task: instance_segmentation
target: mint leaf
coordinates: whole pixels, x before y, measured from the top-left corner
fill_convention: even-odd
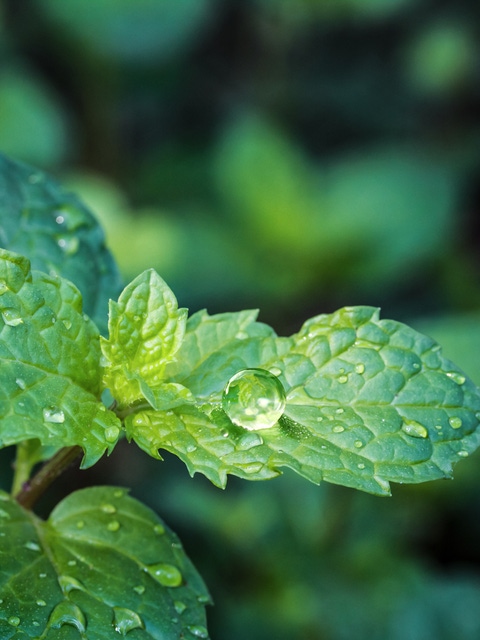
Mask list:
[[[143,398],[151,399],[151,389],[161,384],[164,378],[165,365],[172,361],[184,335],[187,311],[179,308],[174,294],[154,270],[148,270],[137,277],[124,289],[117,302],[110,301],[109,338],[101,341],[103,354],[106,361],[104,378],[105,384],[112,392],[120,408],[124,408]]]
[[[30,271],[29,260],[0,248],[0,447],[19,443],[25,440],[37,439],[50,452],[63,446],[80,445],[85,453],[83,467],[95,464],[107,449],[111,451],[120,433],[120,422],[100,401],[101,383],[99,334],[95,325],[82,311],[82,299],[80,293],[72,283],[59,277]]]
[[[160,411],[144,407],[126,417],[127,435],[152,456],[159,457],[158,449],[170,451],[182,459],[191,473],[202,472],[217,485],[225,486],[227,473],[250,479],[265,479],[277,475],[282,467],[288,467],[315,483],[325,480],[379,494],[389,494],[389,481],[414,483],[450,476],[453,464],[479,446],[480,390],[457,367],[443,356],[437,343],[399,322],[379,319],[378,310],[370,307],[348,307],[335,313],[312,318],[292,338],[277,338],[273,331],[254,321],[254,316],[197,314],[189,321],[184,341],[177,355],[177,363],[166,368],[167,379],[190,390],[196,400]],[[271,428],[251,431],[233,423],[222,408],[222,393],[231,376],[241,369],[261,368],[277,375],[285,390],[286,404],[283,416]]]
[[[24,510],[5,493],[0,492],[0,533],[2,540],[0,551],[0,638],[20,637],[35,640],[55,640],[59,638],[70,638],[115,640],[130,633],[132,638],[158,640],[173,640],[193,636],[207,638],[204,607],[211,600],[202,580],[185,554],[178,539],[152,511],[129,496],[125,490],[112,487],[94,487],[72,493],[56,507],[46,522],[40,520],[33,514]]]
[[[43,173],[24,164],[11,160],[0,154],[0,246],[29,257],[34,268],[49,274],[57,274],[74,282],[82,293],[85,313],[92,317],[102,331],[106,328],[107,306],[108,299],[117,296],[120,289],[120,278],[114,260],[106,248],[103,232],[91,213],[76,196],[65,191],[55,180]]]

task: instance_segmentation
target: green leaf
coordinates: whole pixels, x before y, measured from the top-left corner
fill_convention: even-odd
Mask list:
[[[67,192],[55,181],[47,175],[24,164],[13,161],[0,154],[0,247],[28,256],[34,268],[51,275],[57,274],[74,282],[83,295],[84,309],[103,332],[106,324],[108,299],[117,296],[120,289],[120,279],[113,259],[106,248],[103,232],[91,213],[74,195]]]
[[[181,343],[185,330],[187,309],[178,309],[177,301],[173,293],[153,269],[141,274],[124,289],[117,302],[110,301],[109,338],[101,340],[103,354],[106,360],[104,379],[106,387],[110,389],[120,408],[124,408],[143,398],[153,402],[151,389],[161,384],[166,364],[172,360]]]
[[[0,249],[0,446],[2,447],[33,439],[37,440],[51,451],[64,446],[80,445],[85,451],[83,466],[89,466],[95,463],[107,449],[111,451],[120,433],[120,421],[100,402],[101,380],[99,334],[95,325],[82,311],[82,299],[80,293],[72,283],[57,276],[50,276],[37,272],[31,273],[29,261],[23,257]]]
[[[94,487],[72,493],[56,507],[46,522],[25,511],[5,493],[0,492],[0,532],[2,543],[0,550],[0,638],[7,640],[14,638],[29,638],[33,640],[88,639],[116,640],[121,636],[148,640],[172,640],[188,637],[207,638],[204,607],[211,600],[202,580],[185,554],[178,539],[150,509],[128,496],[125,490],[112,487]]]
[[[217,485],[224,487],[228,473],[252,480],[265,479],[277,475],[282,467],[288,467],[315,483],[325,480],[379,494],[389,494],[389,481],[416,483],[450,476],[453,464],[476,449],[479,445],[480,391],[452,362],[444,358],[437,343],[399,322],[379,319],[378,310],[370,307],[349,307],[332,314],[313,317],[292,338],[280,338],[245,313],[214,316],[199,313],[189,321],[184,342],[177,355],[178,364],[167,366],[166,373],[171,383],[179,383],[195,396],[197,402],[175,406],[164,412],[145,407],[128,416],[125,422],[128,436],[151,455],[159,457],[158,449],[168,450],[183,459],[191,474],[202,472]],[[283,416],[271,427],[252,431],[232,422],[222,408],[222,395],[229,378],[240,370],[260,367],[278,376],[285,390],[286,404]]]

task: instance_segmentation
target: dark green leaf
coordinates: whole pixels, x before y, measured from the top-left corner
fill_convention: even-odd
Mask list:
[[[210,599],[202,580],[186,556],[177,538],[151,510],[127,495],[125,490],[112,487],[95,487],[73,493],[56,507],[46,523],[20,508],[6,493],[0,492],[0,637],[4,640],[27,638],[34,640],[117,640],[120,636],[148,640],[174,640],[182,638],[207,638],[204,607]]]
[[[31,260],[33,268],[51,275],[57,274],[74,282],[82,294],[85,312],[92,317],[102,331],[106,326],[108,299],[117,296],[120,289],[120,279],[112,257],[106,248],[103,232],[88,209],[72,194],[65,191],[52,179],[43,173],[23,164],[12,161],[0,154],[0,246],[26,256]]]

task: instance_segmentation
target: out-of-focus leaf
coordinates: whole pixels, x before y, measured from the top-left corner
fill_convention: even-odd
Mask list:
[[[0,249],[0,358],[1,364],[0,443],[2,447],[28,440],[37,440],[45,447],[57,449],[64,446],[78,445],[83,448],[85,455],[83,465],[90,466],[115,445],[120,433],[120,420],[100,402],[101,382],[99,335],[95,325],[82,311],[80,293],[70,282],[57,276],[51,277],[38,272],[31,274],[28,259]]]
[[[0,552],[0,634],[2,639],[29,638],[33,640],[88,639],[98,638],[113,640],[123,636],[147,640],[174,640],[187,637],[208,638],[205,622],[205,605],[210,599],[202,580],[185,554],[178,539],[151,510],[127,495],[125,490],[112,487],[94,487],[71,494],[56,507],[46,523],[25,511],[4,493],[0,491],[0,530],[2,537]]]
[[[108,299],[117,297],[120,287],[120,280],[114,260],[106,248],[103,231],[89,211],[74,195],[67,192],[54,180],[41,172],[0,155],[0,246],[27,256],[34,268],[52,275],[57,274],[74,282],[83,296],[84,311],[95,320],[101,331],[106,329]]]
[[[60,0],[43,0],[37,4],[55,24],[85,45],[104,55],[131,60],[147,62],[155,57],[166,57],[191,44],[206,22],[211,8],[211,0],[121,0],[96,0],[95,3],[86,5],[82,0],[71,0],[68,4]]]

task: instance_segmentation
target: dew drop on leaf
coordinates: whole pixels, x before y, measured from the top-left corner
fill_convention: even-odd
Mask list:
[[[25,390],[26,388],[26,384],[24,380],[20,378],[16,378],[15,383],[16,381],[16,385],[22,390]]]
[[[41,550],[40,546],[36,542],[32,541],[29,541],[24,544],[24,547],[30,550],[35,551],[37,552]]]
[[[158,524],[153,527],[154,531],[157,535],[161,535],[165,533],[165,529],[163,525],[159,524]]]
[[[146,590],[144,586],[142,585],[138,585],[134,587],[133,588],[133,592],[134,590],[137,594],[142,595],[145,591]]]
[[[459,450],[461,451],[458,451],[457,455],[461,457],[468,457],[468,452],[464,450]]]
[[[125,636],[131,631],[135,629],[144,629],[145,627],[144,623],[139,614],[127,608],[113,607],[114,617],[113,625],[116,632],[124,636]]]
[[[163,586],[168,587],[177,587],[181,585],[182,581],[182,575],[179,570],[179,569],[172,565],[163,563],[157,563],[146,567],[146,569],[153,578]]]
[[[208,632],[206,628],[200,625],[191,625],[187,627],[187,628],[190,633],[191,634],[195,637],[204,639],[208,638]]]
[[[17,627],[19,626],[21,621],[19,617],[17,616],[12,616],[8,618],[7,622],[12,626]]]
[[[4,309],[1,313],[4,323],[9,326],[15,327],[24,323],[23,319],[19,313],[19,312],[14,309]]]
[[[120,524],[117,520],[113,520],[107,524],[107,529],[112,532],[115,532],[119,530],[121,525]]]
[[[50,616],[48,623],[50,628],[58,629],[65,625],[74,626],[82,635],[86,630],[86,620],[85,616],[79,607],[72,602],[66,600],[61,602],[55,607]]]
[[[462,375],[456,372],[447,372],[447,374],[446,375],[456,383],[459,385],[463,385],[464,384],[466,380],[465,376]]]
[[[279,379],[269,371],[253,368],[241,370],[231,377],[226,386],[223,394],[222,405],[225,412],[233,423],[248,430],[268,429],[275,425],[284,412],[286,402],[284,389]]]
[[[184,603],[181,601],[175,601],[174,604],[175,609],[178,614],[182,614],[185,611],[186,607],[185,603]]]
[[[456,417],[453,417],[449,419],[449,423],[452,428],[455,429],[459,429],[462,425],[462,421],[460,418]]]
[[[363,363],[360,363],[355,366],[355,372],[360,375],[362,375],[365,371],[365,367]]]
[[[58,576],[58,581],[63,593],[66,595],[75,590],[82,591],[86,591],[85,586],[78,580],[70,576],[64,575]]]
[[[109,514],[113,514],[116,513],[117,510],[115,506],[111,504],[104,504],[100,507],[102,512]]]
[[[45,422],[56,423],[60,424],[65,422],[65,416],[63,411],[55,407],[49,407],[43,409],[43,415]]]
[[[402,426],[402,430],[408,435],[412,437],[424,439],[428,437],[428,432],[426,428],[418,422],[411,420],[405,420]]]
[[[111,426],[113,427],[108,427],[105,431],[105,440],[110,443],[115,443],[117,440],[119,436],[120,432],[119,428],[115,426]]]

